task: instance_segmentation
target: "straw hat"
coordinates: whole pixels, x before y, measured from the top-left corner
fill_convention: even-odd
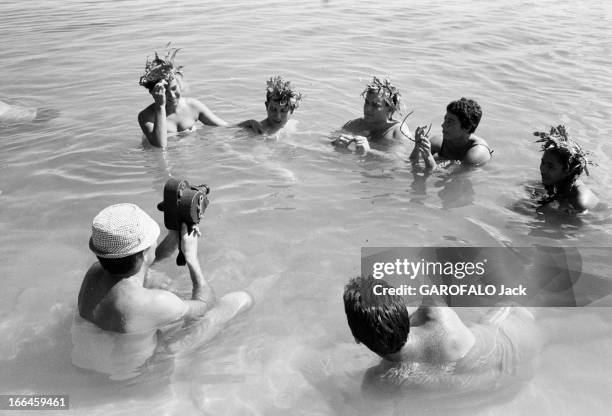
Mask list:
[[[95,255],[104,258],[122,258],[142,251],[155,243],[160,233],[160,229],[157,223],[137,205],[126,203],[109,206],[99,212],[92,222],[92,234],[88,245]]]

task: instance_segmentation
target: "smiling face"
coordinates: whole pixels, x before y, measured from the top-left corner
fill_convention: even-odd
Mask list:
[[[177,78],[172,78],[168,83],[165,90],[167,103],[171,105],[176,105],[181,97],[181,86],[180,82],[178,82]]]
[[[447,112],[444,118],[444,120],[441,126],[442,128],[443,139],[452,141],[462,137],[468,137],[469,139],[470,134],[469,130],[462,127],[459,118],[455,115],[451,113]]]
[[[380,123],[385,122],[389,119],[391,114],[391,110],[384,100],[381,94],[373,91],[369,91],[365,96],[363,111],[364,113],[364,118],[367,122],[376,123]]]
[[[271,100],[266,103],[267,119],[270,124],[277,125],[282,125],[286,124],[292,112],[291,107],[287,104],[281,104],[281,102],[277,100]]]
[[[542,179],[542,183],[546,186],[556,185],[567,179],[569,175],[568,171],[557,154],[549,150],[550,151],[545,151],[542,157],[540,165],[540,171]]]

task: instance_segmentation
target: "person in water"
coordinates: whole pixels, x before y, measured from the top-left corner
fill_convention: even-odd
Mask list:
[[[583,172],[589,175],[587,154],[580,145],[570,138],[564,126],[560,125],[556,127],[551,127],[550,132],[534,132],[534,135],[541,138],[536,142],[541,142],[543,154],[540,165],[540,171],[543,184],[547,193],[546,197],[542,199],[541,203],[546,204],[553,201],[559,201],[561,207],[567,207],[579,212],[583,212],[596,206],[598,202],[598,198],[580,179]]]
[[[227,122],[217,116],[205,105],[197,99],[188,98],[183,95],[185,85],[183,79],[182,66],[175,65],[174,60],[176,54],[180,49],[170,48],[164,58],[159,57],[156,52],[153,60],[147,59],[144,75],[140,78],[140,85],[146,88],[154,99],[154,103],[150,105],[139,113],[138,120],[141,129],[151,145],[164,148],[167,144],[168,133],[175,133],[192,129],[198,120],[206,125],[215,126],[230,126]]]
[[[518,368],[536,355],[541,345],[533,316],[526,308],[508,306],[496,308],[477,323],[465,325],[451,307],[434,305],[430,306],[408,307],[401,296],[387,294],[382,290],[391,286],[384,281],[370,277],[355,277],[346,285],[343,296],[345,311],[349,327],[356,342],[362,343],[385,361],[372,372],[394,384],[400,384],[405,381],[430,382],[435,379],[422,372],[426,369],[443,369],[444,377],[437,381],[453,384],[453,379],[459,375],[471,377],[482,384],[489,383],[505,375],[512,375]],[[399,369],[398,364],[405,365],[403,373],[394,372],[401,380],[390,378],[389,368]],[[457,385],[461,385],[460,379],[456,379]],[[374,288],[380,285],[376,292]]]
[[[78,366],[104,372],[110,372],[97,367],[102,360],[99,356],[100,343],[110,339],[112,344],[107,351],[110,355],[119,351],[131,351],[140,348],[119,335],[155,334],[159,330],[166,330],[173,324],[175,330],[187,321],[208,319],[207,326],[199,330],[201,339],[209,338],[209,332],[219,330],[222,325],[252,304],[251,296],[245,292],[234,292],[226,295],[217,300],[213,290],[204,277],[199,263],[197,250],[200,231],[196,225],[189,233],[184,223],[180,232],[170,230],[158,246],[157,241],[160,231],[158,224],[135,204],[124,203],[109,206],[98,213],[93,220],[89,247],[98,259],[85,274],[78,296],[78,315],[75,319],[77,331],[73,330],[73,340],[80,340],[84,342],[74,341],[73,362]],[[168,257],[176,250],[179,239],[192,282],[191,299],[182,299],[170,291],[152,286],[148,271],[153,263]],[[109,361],[125,362],[127,357],[105,357],[104,367],[109,367]],[[140,363],[153,353],[154,343]]]
[[[286,81],[278,75],[270,78],[267,82],[265,107],[267,114],[266,118],[260,122],[256,120],[247,120],[238,124],[238,126],[248,128],[259,134],[273,134],[287,126],[293,113],[300,105],[302,98],[302,94],[293,89],[290,81]]]
[[[480,105],[474,100],[461,97],[462,99],[448,103],[442,126],[442,139],[438,136],[429,137],[425,127],[418,127],[415,131],[415,144],[409,159],[415,163],[422,157],[427,168],[432,169],[438,167],[433,155],[437,154],[442,159],[457,161],[470,165],[482,165],[490,160],[492,152],[486,141],[474,134],[481,120],[482,112]]]
[[[368,153],[371,149],[371,143],[376,149],[385,151],[397,146],[405,146],[406,137],[411,137],[408,127],[401,128],[403,124],[393,118],[394,114],[399,113],[401,105],[401,93],[386,77],[383,81],[374,76],[361,94],[364,98],[363,117],[349,121],[342,127],[343,133],[331,143],[339,147],[348,147],[351,143],[355,143],[357,152]]]

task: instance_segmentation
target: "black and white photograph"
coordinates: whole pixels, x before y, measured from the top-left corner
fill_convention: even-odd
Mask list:
[[[358,0],[204,0],[3,0],[0,4],[1,67],[0,124],[0,414],[241,416],[258,415],[601,416],[610,415],[612,378],[612,3],[598,0],[392,0],[385,2]]]

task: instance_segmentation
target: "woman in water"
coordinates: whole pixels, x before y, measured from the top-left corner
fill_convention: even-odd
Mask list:
[[[175,56],[179,49],[169,48],[165,58],[160,58],[156,52],[154,60],[147,60],[144,74],[140,79],[140,84],[149,90],[155,102],[139,113],[138,118],[139,124],[145,136],[153,146],[166,147],[168,133],[174,133],[193,129],[198,120],[204,124],[214,126],[228,126],[227,122],[218,117],[205,105],[197,99],[184,97],[182,94],[184,87],[183,75],[181,70],[183,66],[175,66],[174,61]]]

